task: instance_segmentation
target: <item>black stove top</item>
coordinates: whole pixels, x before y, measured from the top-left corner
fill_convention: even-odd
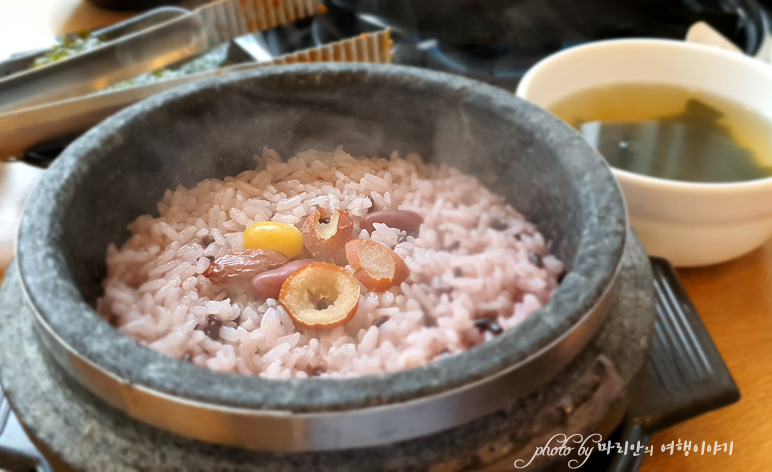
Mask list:
[[[520,79],[529,68],[541,59],[562,49],[593,40],[629,37],[653,37],[683,39],[689,27],[698,21],[706,21],[749,54],[755,54],[768,31],[768,20],[757,0],[630,0],[623,2],[611,0],[589,0],[581,2],[570,0],[398,0],[328,0],[325,14],[257,35],[257,40],[266,55],[274,57],[295,50],[312,47],[355,36],[359,34],[391,27],[395,38],[395,63],[456,73],[514,90]]]

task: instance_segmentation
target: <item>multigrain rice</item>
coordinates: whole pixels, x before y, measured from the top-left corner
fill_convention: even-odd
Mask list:
[[[122,332],[156,350],[214,370],[279,378],[319,376],[347,377],[395,371],[418,366],[439,357],[457,354],[512,328],[548,302],[564,266],[549,250],[537,228],[474,178],[449,167],[423,164],[418,156],[379,158],[354,158],[339,148],[333,152],[305,151],[284,162],[274,150],[264,149],[262,157],[256,157],[257,168],[223,180],[209,179],[190,189],[167,190],[157,208],[159,216],[142,215],[128,226],[132,235],[120,250],[111,244],[107,252],[108,274],[104,282],[104,295],[98,302],[98,311]],[[412,274],[404,283],[384,293],[363,292],[355,317],[345,325],[326,332],[298,328],[276,299],[256,300],[247,285],[214,286],[203,274],[213,258],[244,249],[242,231],[257,221],[271,220],[300,226],[318,207],[347,210],[355,221],[355,237],[383,242],[404,259]],[[425,218],[416,237],[376,222],[372,234],[359,228],[359,221],[374,206],[375,210],[398,209],[414,211]]]

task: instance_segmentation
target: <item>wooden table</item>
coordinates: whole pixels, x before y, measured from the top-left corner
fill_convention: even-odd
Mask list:
[[[735,261],[712,267],[678,271],[714,340],[741,389],[742,399],[739,403],[679,425],[655,436],[653,443],[657,448],[654,456],[645,460],[643,472],[740,471],[772,471],[772,329],[772,240],[762,248]],[[128,14],[103,11],[77,0],[29,0],[25,2],[0,2],[0,58],[25,47],[45,46],[52,35],[105,25],[126,18]],[[13,255],[13,237],[23,203],[42,171],[18,162],[0,164],[0,277]],[[676,452],[671,456],[658,451],[662,444],[679,439],[701,442],[735,442],[733,455],[690,455],[686,457]]]

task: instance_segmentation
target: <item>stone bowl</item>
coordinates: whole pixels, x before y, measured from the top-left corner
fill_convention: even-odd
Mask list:
[[[185,86],[145,100],[111,117],[72,144],[47,171],[28,201],[19,230],[17,257],[22,286],[35,312],[38,338],[63,369],[97,395],[133,417],[171,431],[212,442],[252,448],[290,451],[344,449],[399,441],[445,430],[491,413],[549,381],[583,349],[604,319],[606,297],[611,291],[624,249],[627,224],[623,197],[605,161],[570,128],[548,113],[502,90],[456,76],[405,67],[333,64],[303,64],[234,74]],[[521,326],[459,355],[405,371],[344,380],[318,379],[269,380],[258,377],[218,373],[160,354],[121,334],[93,310],[100,295],[108,243],[121,244],[128,236],[126,225],[141,214],[153,213],[166,188],[192,185],[206,178],[231,176],[253,166],[252,155],[268,145],[286,157],[308,148],[331,150],[340,145],[353,155],[387,155],[393,151],[416,152],[429,161],[448,164],[476,176],[537,224],[568,271],[550,302]]]

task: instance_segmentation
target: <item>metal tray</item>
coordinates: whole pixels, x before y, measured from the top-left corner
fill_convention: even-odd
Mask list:
[[[188,13],[187,9],[176,7],[161,7],[146,12],[122,22],[102,28],[89,31],[92,35],[106,41],[111,41],[138,32]],[[0,78],[28,70],[33,66],[35,60],[49,49],[41,49],[33,51],[17,54],[4,61],[0,61]],[[62,37],[73,36],[69,34]]]

